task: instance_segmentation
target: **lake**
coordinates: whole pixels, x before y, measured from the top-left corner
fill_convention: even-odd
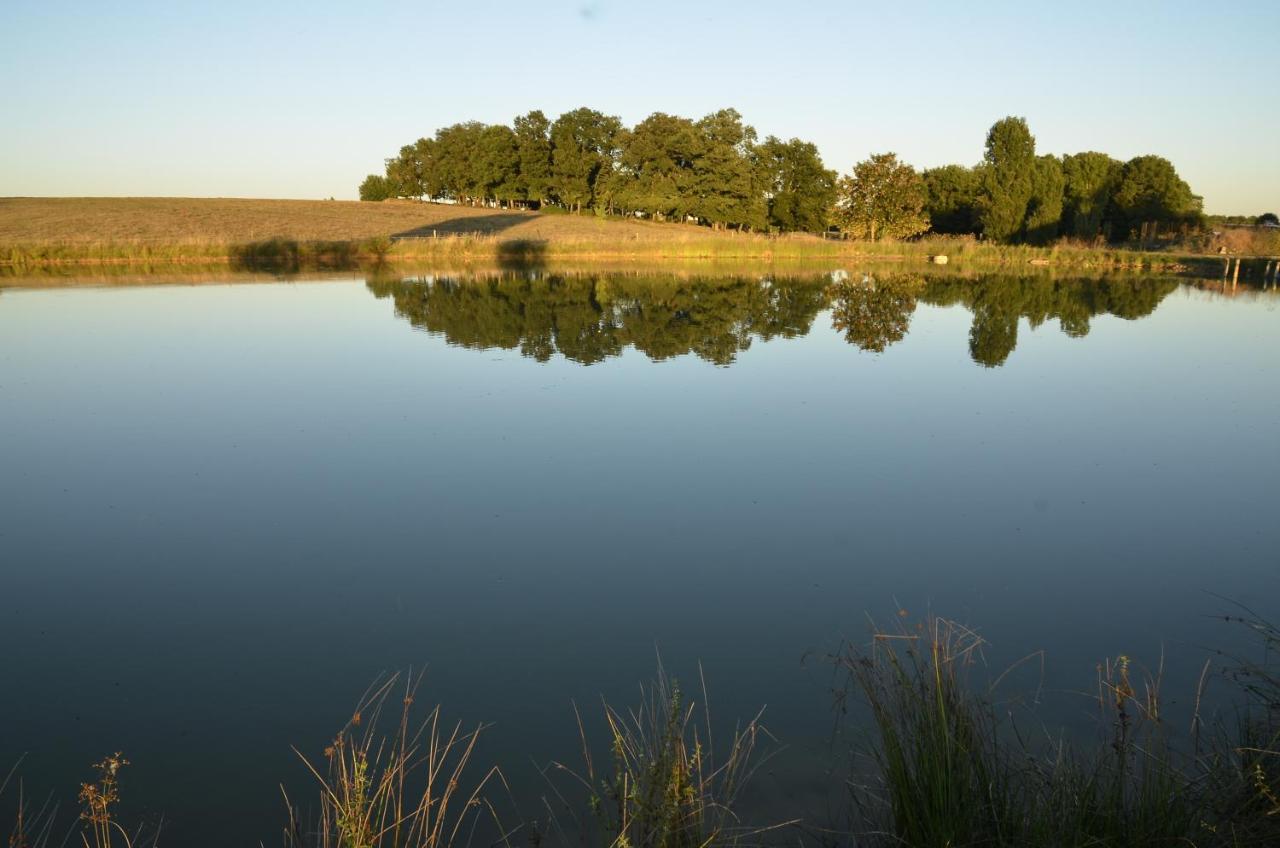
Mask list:
[[[1216,619],[1237,601],[1279,618],[1280,293],[1205,282],[1137,277],[964,276],[852,269],[818,274],[521,273],[85,286],[7,284],[0,297],[0,777],[21,756],[28,795],[53,795],[71,812],[90,764],[119,749],[131,762],[122,780],[126,817],[163,817],[169,845],[277,844],[286,818],[280,783],[298,800],[314,790],[291,745],[316,760],[379,673],[426,667],[420,698],[459,720],[487,723],[477,761],[501,764],[521,815],[536,818],[548,789],[539,767],[581,761],[574,707],[598,725],[600,697],[625,707],[659,662],[701,698],[700,663],[716,720],[726,728],[757,713],[786,747],[761,775],[757,798],[770,814],[823,808],[833,790],[831,650],[899,617],[948,616],[980,630],[992,670],[1041,650],[1008,684],[1043,692],[1047,719],[1067,727],[1089,714],[1096,663],[1123,653],[1162,673],[1171,702],[1188,701],[1205,660],[1246,644],[1237,628]]]

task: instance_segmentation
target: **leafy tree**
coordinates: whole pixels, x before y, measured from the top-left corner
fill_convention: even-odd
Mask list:
[[[1035,166],[1035,141],[1024,118],[1007,117],[994,124],[988,133],[981,175],[982,188],[979,199],[979,220],[985,237],[1001,241],[1011,240],[1022,233],[1029,203],[1032,197]]]
[[[510,202],[520,197],[519,173],[519,157],[516,136],[512,129],[500,124],[484,127],[477,142],[476,184],[481,190],[483,198]]]
[[[947,165],[923,171],[922,177],[924,181],[926,198],[924,211],[928,215],[932,232],[942,234],[964,235],[977,232],[977,205],[981,184],[979,174],[975,169],[957,165]]]
[[[762,194],[766,208],[765,213],[768,226],[785,231],[817,232],[826,229],[830,209],[835,197],[835,173],[825,168],[815,145],[795,139],[785,142],[771,136],[755,149],[756,183]]]
[[[516,118],[513,123],[516,139],[519,168],[518,180],[519,194],[522,199],[542,204],[550,194],[552,150],[549,135],[550,123],[541,111],[535,110]]]
[[[396,196],[392,182],[387,176],[370,174],[365,179],[359,187],[359,198],[363,201],[382,201]]]
[[[1046,244],[1057,237],[1063,213],[1065,180],[1061,161],[1056,156],[1044,155],[1036,158],[1033,173],[1031,198],[1028,204],[1025,231],[1025,240],[1037,244]]]
[[[1274,212],[1267,212],[1258,216],[1255,223],[1260,226],[1268,225],[1275,226],[1280,225],[1280,218]]]
[[[1122,163],[1103,153],[1088,151],[1067,156],[1063,158],[1064,193],[1063,230],[1065,234],[1084,239],[1091,239],[1105,234],[1111,201],[1120,181]]]
[[[702,154],[704,142],[698,129],[691,120],[662,113],[653,113],[623,137],[618,170],[613,184],[608,187],[611,198],[625,209],[643,212],[658,219],[669,218],[681,219],[693,209],[694,164]]]
[[[844,231],[858,238],[903,238],[916,235],[928,229],[929,221],[924,209],[925,187],[920,175],[909,165],[900,162],[894,153],[877,154],[857,164],[851,175],[841,178],[837,186],[835,217]]]
[[[1202,199],[1193,194],[1188,184],[1180,178],[1171,162],[1159,156],[1138,156],[1124,164],[1114,198],[1115,205],[1127,230],[1132,231],[1140,224],[1175,225],[1197,222],[1202,212]]]
[[[553,191],[560,202],[578,212],[583,205],[593,203],[596,182],[602,172],[612,169],[619,135],[622,128],[620,119],[586,108],[580,108],[560,116],[551,126]]]
[[[391,196],[406,197],[421,197],[425,192],[423,184],[423,171],[421,158],[418,154],[418,144],[402,146],[398,156],[385,162],[385,171]]]
[[[479,164],[482,158],[483,145],[481,140],[486,128],[484,124],[472,121],[449,126],[438,130],[435,136],[433,169],[432,180],[440,186],[440,194],[450,196],[459,202],[469,202],[473,204],[485,197],[485,183]]]
[[[763,219],[763,206],[756,198],[752,150],[757,138],[755,129],[742,123],[742,115],[730,107],[704,117],[697,125],[701,143],[693,164],[692,192],[694,199],[693,214],[711,223],[714,229],[725,225],[759,226]]]

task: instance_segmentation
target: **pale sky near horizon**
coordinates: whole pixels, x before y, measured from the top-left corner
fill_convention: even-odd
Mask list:
[[[538,107],[550,117],[584,104],[634,123],[656,110],[695,117],[731,105],[761,133],[815,141],[828,167],[844,172],[871,153],[892,150],[919,168],[980,160],[986,128],[1005,114],[1026,116],[1042,154],[1100,150],[1122,159],[1151,152],[1171,159],[1212,213],[1249,214],[1280,210],[1280,112],[1275,69],[1280,52],[1280,3],[1275,0],[1145,3],[915,3],[907,9],[856,2],[617,2],[613,0],[438,3],[224,2],[207,4],[4,0],[0,15],[6,46],[0,57],[0,195],[123,195],[354,198],[357,184],[402,145],[462,119],[509,123],[514,116]]]

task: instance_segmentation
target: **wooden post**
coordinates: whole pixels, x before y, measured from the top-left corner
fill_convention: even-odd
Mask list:
[[[1236,289],[1240,272],[1240,268],[1241,260],[1238,256],[1236,260],[1234,272],[1232,280],[1232,290]]]

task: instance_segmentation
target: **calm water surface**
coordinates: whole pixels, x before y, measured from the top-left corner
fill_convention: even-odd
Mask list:
[[[124,788],[136,814],[165,814],[170,845],[275,844],[284,818],[278,783],[301,797],[310,789],[290,745],[316,757],[379,672],[427,665],[423,700],[442,702],[448,716],[491,723],[481,759],[502,763],[525,815],[547,792],[536,766],[578,757],[571,703],[630,702],[661,654],[668,670],[693,683],[701,660],[716,716],[725,726],[767,704],[766,723],[789,747],[763,779],[762,795],[781,807],[821,806],[832,716],[823,654],[900,610],[956,617],[982,630],[993,667],[1043,648],[1047,690],[1088,690],[1097,660],[1122,653],[1165,667],[1167,692],[1188,693],[1210,647],[1234,647],[1238,633],[1211,617],[1237,598],[1274,617],[1280,611],[1278,485],[1280,478],[1280,295],[1267,291],[1222,292],[1172,281],[821,275],[817,277],[519,276],[0,290],[0,773],[23,752],[28,792],[53,792],[70,810],[89,763],[118,748],[132,760]],[[1087,700],[1064,694],[1052,716],[1066,723],[1089,711]]]

